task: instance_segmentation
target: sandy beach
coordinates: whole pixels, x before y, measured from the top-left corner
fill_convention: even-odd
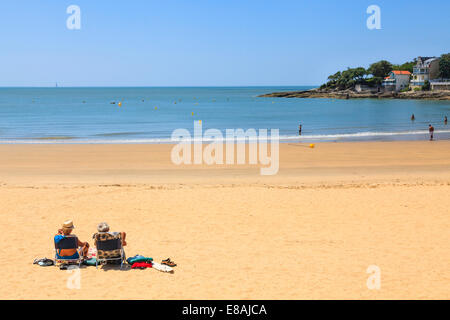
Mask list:
[[[280,145],[280,169],[276,176],[260,176],[259,165],[174,165],[169,158],[172,145],[0,145],[0,196],[1,232],[4,244],[0,249],[4,262],[0,265],[0,299],[450,299],[450,141],[402,141],[398,142],[368,142],[318,143],[314,149],[305,144],[288,143]],[[115,231],[127,231],[126,256],[140,254],[152,257],[157,261],[170,257],[178,264],[173,275],[154,270],[132,270],[81,268],[81,289],[68,289],[66,283],[71,274],[54,267],[39,267],[32,264],[34,258],[54,257],[53,236],[62,222],[73,218],[77,237],[91,244],[97,223],[107,221]],[[381,290],[369,290],[366,284],[370,264],[381,269]]]

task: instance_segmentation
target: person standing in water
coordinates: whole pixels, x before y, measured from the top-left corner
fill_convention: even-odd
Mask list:
[[[411,121],[414,121],[415,120],[415,116],[416,115],[412,114],[411,119]]]
[[[302,125],[299,125],[299,136],[303,135],[302,134]]]
[[[447,125],[448,121],[447,116],[445,116],[444,120],[444,124]]]
[[[434,127],[430,124],[429,126],[430,140],[431,141],[433,141],[434,135]]]

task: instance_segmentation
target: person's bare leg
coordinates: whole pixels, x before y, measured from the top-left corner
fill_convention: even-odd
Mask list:
[[[127,242],[126,244],[126,234],[125,232],[121,232],[122,241],[122,245],[125,246],[126,246]]]
[[[82,255],[85,259],[88,255],[89,245],[86,243],[82,248]]]

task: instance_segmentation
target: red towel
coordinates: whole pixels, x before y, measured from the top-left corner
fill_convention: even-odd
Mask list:
[[[138,268],[139,269],[152,268],[152,264],[147,262],[137,262],[133,264],[131,268],[134,269]]]

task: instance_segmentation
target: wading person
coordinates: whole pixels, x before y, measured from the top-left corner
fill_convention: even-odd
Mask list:
[[[302,125],[299,125],[299,136],[303,135],[302,134]]]
[[[444,124],[447,125],[448,121],[447,116],[445,116],[444,120]]]
[[[412,114],[411,119],[411,121],[414,121],[415,120],[415,116],[416,115]]]
[[[430,140],[431,141],[433,141],[434,137],[434,127],[430,124],[429,126]]]

